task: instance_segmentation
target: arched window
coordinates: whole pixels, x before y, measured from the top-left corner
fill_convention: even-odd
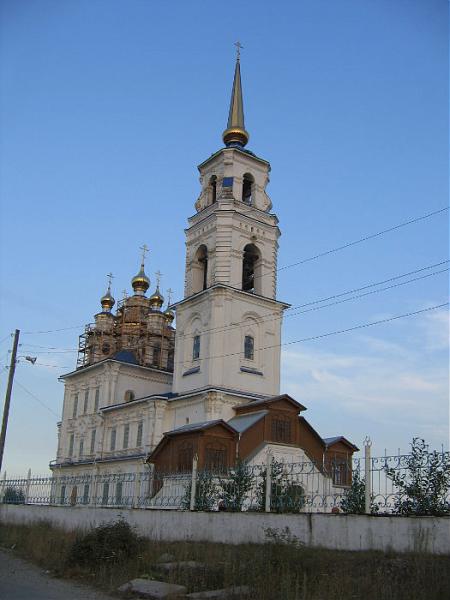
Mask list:
[[[242,195],[242,201],[250,206],[252,203],[252,196],[254,180],[253,176],[247,173],[243,176]]]
[[[207,288],[208,262],[208,253],[206,245],[201,245],[196,252],[194,262],[192,267],[193,269],[193,293],[199,292]]]
[[[244,358],[248,360],[254,360],[254,339],[251,335],[246,335],[244,339]]]
[[[215,203],[217,198],[217,178],[214,174],[210,179],[209,184],[211,188],[211,203]]]
[[[124,395],[124,398],[125,402],[129,402],[134,400],[135,398],[135,393],[131,390],[127,390]]]
[[[244,247],[243,258],[242,288],[245,291],[253,293],[260,293],[261,279],[260,272],[259,274],[261,263],[260,254],[258,248],[253,244],[249,244]]]
[[[200,357],[200,335],[195,335],[193,338],[193,354],[192,356],[193,360],[198,360]]]

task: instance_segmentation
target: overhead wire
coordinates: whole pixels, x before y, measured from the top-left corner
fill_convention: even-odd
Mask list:
[[[265,346],[258,349],[260,350],[266,350],[316,340],[357,330],[381,324],[390,322],[404,318],[426,313],[450,305],[446,302],[441,304],[414,311],[413,311],[374,321],[356,325],[351,327],[339,330],[336,330],[317,335],[281,343]],[[239,351],[225,354],[201,357],[195,360],[201,361],[244,354],[242,350]],[[177,361],[176,364],[185,364],[190,361]]]
[[[49,407],[42,401],[33,393],[17,380],[17,377],[15,377],[15,384],[16,384],[22,389],[31,397],[47,410],[59,419],[60,419],[60,415],[58,414]]]

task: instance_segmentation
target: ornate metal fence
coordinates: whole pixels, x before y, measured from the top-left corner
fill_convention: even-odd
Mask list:
[[[368,512],[389,513],[398,512],[405,499],[405,488],[397,482],[411,479],[411,455],[406,455],[356,459],[350,460],[328,460],[318,464],[310,460],[300,463],[277,462],[269,454],[265,464],[253,465],[242,463],[231,469],[197,470],[196,460],[189,472],[163,472],[145,466],[143,471],[124,473],[86,472],[74,475],[54,474],[48,477],[29,477],[0,480],[0,502],[10,504],[54,505],[63,507],[86,506],[125,508],[291,512]],[[448,452],[434,454],[434,462],[426,461],[419,465],[414,477],[430,478],[430,468],[448,473],[450,466],[450,456]],[[446,489],[444,501],[450,510],[450,490]]]

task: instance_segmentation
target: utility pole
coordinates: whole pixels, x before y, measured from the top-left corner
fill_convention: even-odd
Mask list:
[[[13,382],[16,364],[16,359],[20,330],[16,329],[15,332],[9,372],[7,388],[4,405],[2,425],[0,436],[0,472],[2,465],[6,434],[8,422],[10,404]]]

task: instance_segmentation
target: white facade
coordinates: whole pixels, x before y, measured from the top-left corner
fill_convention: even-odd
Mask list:
[[[270,396],[278,394],[280,387],[280,351],[282,312],[289,305],[276,301],[276,274],[279,231],[277,216],[266,212],[272,205],[265,191],[270,167],[268,163],[241,149],[227,148],[217,153],[199,167],[202,192],[196,204],[197,214],[190,218],[186,236],[185,299],[176,304],[177,330],[175,351],[174,392],[183,393],[195,389],[204,389],[211,386]],[[245,256],[249,248],[253,256],[251,283],[245,280]],[[245,354],[245,337],[252,338],[253,352],[250,357]],[[243,200],[244,176],[248,178],[251,195]],[[195,336],[199,337],[200,351],[195,353],[194,342]],[[211,180],[217,189],[212,189]]]
[[[158,289],[149,299],[144,295],[151,284],[144,271],[145,248],[140,271],[132,281],[135,294],[121,303],[114,318],[110,312],[115,302],[109,290],[102,300],[103,312],[96,316],[96,327],[86,329],[77,370],[63,377],[65,388],[64,405],[56,459],[50,467],[72,474],[89,469],[122,471],[142,468],[142,458],[155,448],[165,432],[185,424],[218,419],[228,420],[236,415],[232,407],[252,400],[278,395],[280,390],[280,353],[282,313],[288,305],[276,300],[276,279],[279,230],[277,217],[269,212],[273,206],[265,190],[269,180],[270,164],[244,148],[248,135],[243,126],[243,111],[238,60],[234,80],[232,108],[224,140],[227,145],[199,165],[201,192],[186,231],[185,298],[173,305],[177,319],[173,365],[173,377],[169,369],[169,341],[173,340],[172,311],[160,311],[163,301]],[[138,364],[132,364],[117,352],[120,348],[134,352]],[[154,346],[167,328],[167,346]],[[147,323],[148,311],[155,310],[152,321]],[[156,317],[162,325],[151,331]],[[149,343],[154,354],[147,357]]]

